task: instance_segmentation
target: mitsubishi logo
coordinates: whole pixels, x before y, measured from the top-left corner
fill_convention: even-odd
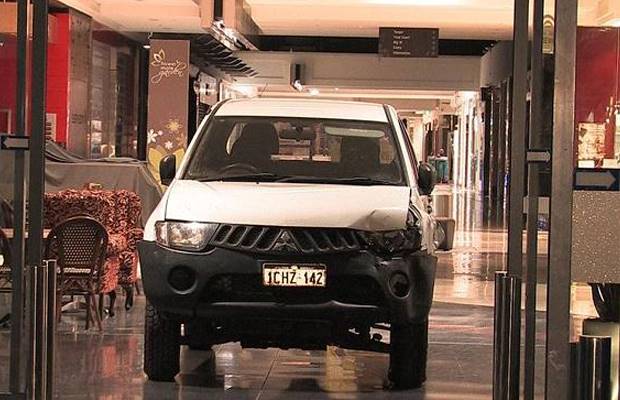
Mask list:
[[[283,230],[273,247],[273,250],[279,252],[295,252],[299,251],[297,246],[291,235],[287,230]]]

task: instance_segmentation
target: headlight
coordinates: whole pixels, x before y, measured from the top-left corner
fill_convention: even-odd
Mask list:
[[[404,253],[418,251],[421,247],[421,217],[415,208],[410,208],[407,219],[406,229],[393,231],[377,232],[363,232],[362,236],[368,247],[373,251],[381,255],[388,256],[398,255]]]
[[[205,248],[219,225],[215,224],[192,222],[171,222],[161,221],[156,223],[156,240],[158,244],[164,246],[182,250],[188,250],[197,251]]]

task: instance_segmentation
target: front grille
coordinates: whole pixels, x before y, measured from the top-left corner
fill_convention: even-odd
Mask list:
[[[211,246],[247,251],[252,252],[278,254],[287,253],[310,254],[322,254],[348,252],[360,250],[361,246],[356,230],[337,228],[292,228],[221,224],[211,239]]]
[[[321,288],[307,288],[269,287],[262,284],[260,275],[240,274],[227,274],[216,276],[209,281],[203,293],[201,300],[209,303],[220,302],[272,302],[286,304],[318,304],[327,302],[332,300],[348,304],[374,305],[379,306],[383,305],[383,294],[379,284],[370,277],[364,276],[340,276],[328,277],[327,287]]]

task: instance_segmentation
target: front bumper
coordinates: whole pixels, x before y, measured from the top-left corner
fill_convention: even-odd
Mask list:
[[[157,309],[172,318],[189,321],[195,318],[222,320],[260,319],[307,320],[321,320],[349,324],[385,322],[397,323],[420,322],[427,318],[432,302],[436,264],[436,257],[420,253],[399,259],[383,260],[366,251],[342,254],[314,256],[285,255],[281,256],[260,255],[215,248],[203,253],[185,252],[165,248],[153,242],[143,241],[138,244],[143,284],[147,298]],[[262,265],[266,262],[319,263],[327,266],[327,289],[271,289],[261,287]],[[170,283],[171,272],[181,267],[192,275],[193,283],[187,290],[177,291]],[[405,296],[396,296],[388,283],[394,273],[404,274],[412,285]],[[220,281],[227,290],[236,281],[250,282],[250,286],[241,286],[241,293],[232,294],[227,298],[220,290]],[[252,298],[253,291],[260,292],[259,297]],[[217,286],[218,294],[213,294]],[[360,293],[358,289],[366,290]]]

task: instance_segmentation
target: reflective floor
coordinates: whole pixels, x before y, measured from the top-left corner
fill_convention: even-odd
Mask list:
[[[485,227],[482,219],[470,218],[466,224],[460,223],[454,250],[438,254],[440,259],[433,307],[430,320],[428,381],[423,389],[399,392],[383,390],[388,360],[388,355],[330,348],[326,351],[268,350],[241,349],[236,343],[217,346],[213,352],[190,351],[184,347],[182,355],[182,370],[175,383],[155,383],[146,381],[142,371],[142,338],[145,298],[139,295],[133,309],[126,313],[120,306],[116,316],[105,320],[103,333],[93,329],[84,332],[83,314],[63,315],[58,341],[56,380],[56,397],[60,399],[93,399],[104,400],[137,399],[419,399],[491,399],[494,272],[504,268],[506,233],[501,229]],[[537,392],[542,396],[543,380],[545,279],[540,278],[537,350]],[[573,289],[573,334],[578,335],[582,319],[594,314],[587,286]],[[5,384],[8,374],[8,344],[9,330],[0,331],[0,383]],[[540,244],[544,247],[546,238],[542,235]],[[121,296],[117,304],[124,304]]]
[[[57,399],[197,399],[202,398],[259,399],[363,399],[367,398],[394,399],[485,399],[491,398],[491,384],[493,313],[490,306],[458,304],[437,300],[431,316],[428,381],[423,389],[399,392],[385,391],[383,387],[388,361],[387,355],[368,352],[352,351],[331,347],[324,351],[242,349],[236,344],[227,344],[216,347],[213,352],[194,351],[183,348],[182,359],[182,371],[177,377],[177,383],[155,383],[146,381],[142,372],[142,338],[144,298],[140,298],[132,311],[119,313],[115,318],[106,320],[103,334],[96,331],[84,332],[81,317],[64,317],[59,336],[56,385]],[[539,312],[538,359],[539,371],[543,371],[544,314]],[[542,395],[543,383],[539,372],[538,393]],[[574,326],[579,326],[581,317],[576,316]]]
[[[428,385],[422,390],[403,392],[383,391],[384,378],[388,360],[387,355],[330,348],[326,351],[245,350],[234,344],[219,345],[213,352],[183,350],[182,369],[176,384],[147,382],[142,373],[142,316],[143,298],[135,309],[106,322],[104,333],[69,332],[73,323],[64,323],[59,345],[57,383],[58,399],[138,399],[259,398],[263,399],[306,398],[346,399],[354,398],[461,399],[477,399],[490,397],[490,369],[492,353],[492,311],[487,307],[475,307],[437,303],[431,319],[431,341]]]
[[[423,389],[403,392],[384,391],[383,386],[388,360],[387,355],[330,348],[326,351],[245,350],[234,344],[218,345],[213,352],[192,351],[183,348],[182,371],[175,383],[148,383],[142,373],[142,338],[144,298],[140,296],[134,309],[128,312],[121,311],[115,318],[105,320],[104,333],[84,331],[81,316],[64,316],[59,337],[57,380],[57,397],[64,399],[197,399],[202,398],[259,399],[359,399],[370,398],[393,399],[488,399],[491,395],[492,338],[493,333],[492,282],[466,275],[455,273],[453,279],[438,279],[430,327],[430,351],[428,381]],[[543,371],[544,315],[541,311],[539,315],[538,356],[539,371]],[[578,328],[582,317],[576,315],[574,326]],[[539,379],[538,391],[541,395],[543,382]],[[451,258],[448,253],[441,258]]]

